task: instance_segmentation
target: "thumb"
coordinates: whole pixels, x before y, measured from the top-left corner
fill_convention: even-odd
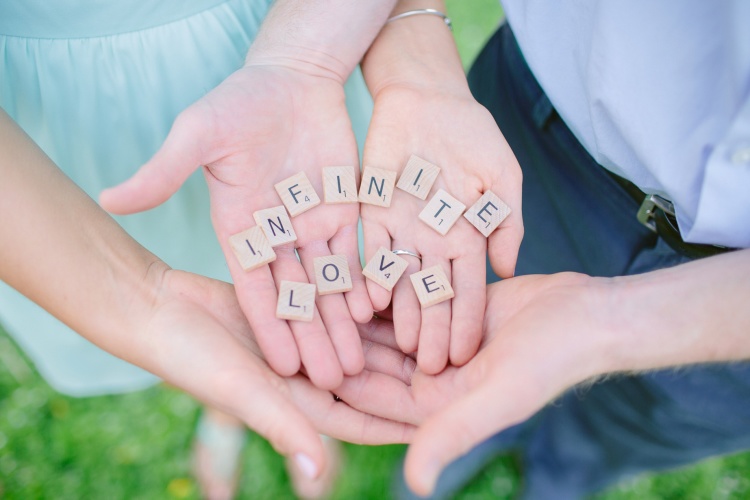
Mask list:
[[[170,198],[201,163],[202,141],[206,139],[201,133],[203,128],[200,121],[188,109],[178,116],[162,146],[149,161],[144,164],[133,176],[121,184],[105,190],[100,195],[100,205],[107,211],[117,214],[129,214],[143,211],[156,207]]]
[[[408,486],[419,496],[430,496],[442,470],[455,459],[468,452],[475,446],[498,431],[515,424],[526,418],[527,414],[519,405],[524,398],[515,398],[513,394],[505,393],[501,399],[497,396],[502,393],[490,380],[424,422],[415,434],[407,454],[405,464],[405,475]]]

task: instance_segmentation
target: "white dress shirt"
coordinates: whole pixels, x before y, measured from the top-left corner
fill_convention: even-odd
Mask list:
[[[681,234],[686,241],[750,248],[750,29],[750,1],[642,0],[617,1],[569,0],[562,2],[538,0],[503,0],[505,12],[527,62],[561,117],[588,151],[602,166],[636,183],[644,192],[660,194],[674,202]]]

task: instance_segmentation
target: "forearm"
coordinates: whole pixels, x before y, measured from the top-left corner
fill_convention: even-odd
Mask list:
[[[705,362],[732,361],[750,359],[750,248],[636,276],[616,278],[607,285],[613,293],[609,294],[609,325],[607,329],[613,336],[613,348],[606,355],[613,370],[641,370]]]
[[[306,0],[278,0],[269,12],[247,56],[247,64],[258,64],[273,63],[285,65],[319,76],[329,77],[343,83],[359,62],[385,22],[396,0],[358,2],[347,0],[321,0],[313,2]]]
[[[392,85],[397,85],[420,89],[428,87],[469,94],[468,86],[452,33],[440,16],[423,14],[400,19],[386,25],[375,40],[362,63],[362,67],[366,82],[373,96],[377,96],[382,90]],[[446,12],[443,0],[401,0],[390,15],[395,15],[411,10],[428,8]]]
[[[84,193],[71,182],[12,120],[0,108],[0,196],[0,278],[93,342],[107,350],[121,356],[133,337],[133,330],[153,299],[153,288],[149,285],[166,266],[132,239]]]

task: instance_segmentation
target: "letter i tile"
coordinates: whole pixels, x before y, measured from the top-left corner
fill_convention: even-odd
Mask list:
[[[333,167],[325,167],[322,169],[323,175],[324,199],[326,204],[354,203],[358,203],[355,173],[355,168],[351,166],[335,166]]]
[[[420,158],[415,155],[411,155],[399,179],[396,187],[411,194],[420,199],[425,200],[440,171],[439,167]]]
[[[249,271],[257,268],[276,260],[276,255],[274,251],[260,226],[254,226],[254,227],[233,235],[229,239],[230,245],[244,271]]]
[[[409,276],[423,309],[450,299],[454,297],[454,292],[448,279],[441,266],[437,265],[413,274]]]
[[[287,281],[281,281],[277,306],[276,317],[287,320],[312,321],[315,307],[316,286],[312,284]]]

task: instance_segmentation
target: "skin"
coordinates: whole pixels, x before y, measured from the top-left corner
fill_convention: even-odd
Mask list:
[[[417,361],[422,372],[437,374],[448,364],[463,365],[476,353],[481,339],[481,324],[485,300],[485,256],[488,250],[493,267],[501,277],[512,277],[523,232],[521,213],[521,173],[519,165],[490,114],[474,100],[469,90],[452,35],[440,17],[423,15],[398,20],[386,25],[368,52],[362,66],[366,81],[374,99],[374,111],[364,151],[364,165],[401,171],[412,153],[439,166],[441,171],[426,201],[396,189],[391,207],[385,208],[362,204],[366,261],[381,247],[417,251],[423,258],[404,257],[410,263],[405,275],[439,264],[452,282],[455,299],[422,310],[409,279],[399,280],[391,293],[369,281],[368,288],[375,310],[383,310],[392,300],[398,346],[405,352],[418,352]],[[512,213],[488,239],[461,217],[444,237],[417,218],[427,202],[441,187],[469,208],[489,189],[511,206]],[[399,2],[393,14],[419,8],[432,8],[445,12],[444,2]]]
[[[330,392],[317,388],[302,374],[285,378],[277,375],[263,358],[231,285],[170,268],[127,235],[116,223],[66,177],[0,109],[0,212],[13,215],[0,218],[0,278],[101,348],[151,372],[210,405],[235,416],[269,440],[279,452],[309,465],[306,469],[313,478],[325,468],[325,454],[318,432],[361,443],[401,442],[409,438],[412,427],[373,417],[333,401]],[[86,314],[81,314],[81,304],[86,305]]]
[[[269,364],[281,375],[293,375],[302,366],[317,387],[331,389],[340,383],[344,374],[356,374],[365,366],[355,323],[368,321],[373,311],[361,271],[357,243],[358,206],[322,204],[292,220],[299,239],[294,243],[275,248],[277,260],[269,266],[243,273],[228,244],[229,236],[255,225],[253,212],[281,204],[273,185],[302,170],[322,198],[322,166],[359,165],[357,148],[345,106],[343,84],[381,27],[394,2],[370,2],[364,7],[340,0],[312,3],[299,0],[276,1],[247,57],[246,64],[212,91],[180,114],[162,148],[129,180],[100,194],[102,207],[120,215],[149,209],[167,200],[200,164],[203,168],[210,191],[213,223],[235,284],[240,305],[257,335],[258,341]],[[319,298],[313,322],[286,322],[275,317],[279,281],[314,282],[313,258],[335,254],[346,254],[352,273],[353,291]]]
[[[357,377],[348,378],[335,393],[356,409],[419,426],[408,452],[405,467],[407,482],[418,495],[429,495],[442,468],[494,433],[525,420],[571,386],[606,373],[633,372],[700,363],[738,361],[750,358],[747,332],[750,327],[750,310],[744,306],[750,298],[750,250],[742,250],[640,275],[605,279],[572,273],[518,277],[488,286],[481,351],[463,367],[450,367],[437,375],[429,375],[418,369],[412,358],[398,351],[392,328],[383,322],[363,331],[368,343],[367,370]],[[696,282],[703,293],[696,293]]]

